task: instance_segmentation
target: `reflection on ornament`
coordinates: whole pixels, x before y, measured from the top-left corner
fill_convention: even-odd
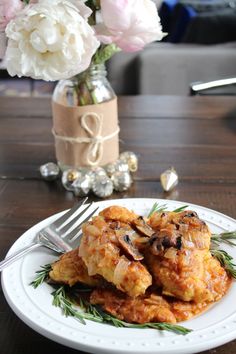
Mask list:
[[[120,154],[119,159],[123,161],[128,164],[130,172],[136,172],[138,168],[138,159],[136,154],[130,151],[127,151]]]
[[[129,166],[127,162],[123,161],[118,159],[116,162],[116,170],[120,172],[129,172]]]
[[[116,162],[108,164],[105,166],[105,168],[106,172],[109,177],[111,177],[116,171]]]
[[[104,168],[98,166],[96,167],[92,167],[86,170],[92,171],[91,172],[96,176],[97,175],[106,175],[106,172]]]
[[[73,185],[72,187],[74,181],[82,175],[82,173],[76,169],[67,169],[69,170],[65,170],[62,175],[62,183],[65,189],[69,191],[73,191],[74,189]]]
[[[128,163],[119,159],[113,163],[111,163],[105,166],[105,170],[106,170],[108,176],[111,177],[112,177],[113,174],[117,172],[128,172],[129,170],[129,168]]]
[[[166,191],[171,191],[178,183],[178,177],[177,173],[173,167],[172,168],[165,171],[160,175],[160,181],[162,186],[165,192]]]
[[[101,167],[94,167],[90,168],[84,168],[83,170],[83,174],[89,177],[90,183],[90,189],[92,189],[92,186],[94,181],[96,177],[96,176],[101,175],[105,175],[105,176],[107,175],[105,170]]]
[[[96,168],[92,168],[91,170],[93,174],[92,179],[95,180],[97,176],[106,176],[107,178],[107,174],[104,168],[100,167],[94,167]]]
[[[59,177],[60,171],[60,169],[57,164],[56,164],[52,162],[49,162],[41,166],[40,167],[40,173],[43,179],[48,180],[46,181],[51,181],[55,180]]]
[[[111,180],[108,176],[102,175],[97,175],[94,180],[92,189],[95,195],[99,197],[103,198],[107,197],[111,195],[113,191],[113,184]]]
[[[111,178],[112,182],[113,182],[114,188],[116,191],[121,192],[126,190],[130,187],[132,183],[132,179],[130,173],[128,172],[122,172],[118,171],[114,173]]]
[[[81,175],[73,182],[71,186],[73,189],[75,195],[78,196],[82,197],[87,195],[89,193],[91,185],[89,176],[85,174],[86,175]]]

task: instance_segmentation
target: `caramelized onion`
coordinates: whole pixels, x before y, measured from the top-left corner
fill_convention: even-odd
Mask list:
[[[168,259],[172,259],[172,260],[176,258],[177,256],[177,249],[173,247],[171,247],[168,249],[167,250],[164,255],[164,257]]]
[[[122,283],[123,281],[124,276],[127,274],[128,267],[130,263],[123,255],[119,260],[119,261],[115,269],[114,274],[113,283],[118,285]]]

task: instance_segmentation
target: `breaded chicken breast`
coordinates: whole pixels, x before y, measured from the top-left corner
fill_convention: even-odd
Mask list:
[[[90,302],[93,304],[99,305],[107,312],[118,318],[127,322],[134,323],[159,322],[163,322],[176,323],[175,316],[172,314],[169,303],[163,299],[163,297],[156,295],[152,295],[148,296],[144,295],[137,298],[129,297],[121,292],[103,289],[97,289],[92,292],[90,298]]]
[[[113,220],[122,222],[127,224],[138,218],[139,216],[132,211],[131,211],[124,207],[118,206],[111,206],[107,208],[106,208],[98,214],[101,216],[106,220]]]
[[[101,281],[95,277],[92,277],[88,275],[87,267],[79,255],[79,250],[75,249],[62,255],[59,260],[52,264],[52,269],[49,274],[49,277],[55,282],[72,286],[78,283],[83,283],[92,286],[100,285]]]
[[[124,222],[130,221],[137,216],[123,207],[111,207],[106,209],[99,216],[94,217],[92,221],[84,224],[82,229],[83,233],[79,253],[87,267],[89,276],[92,276],[97,274],[102,276],[105,280],[115,285],[120,290],[126,293],[130,296],[135,297],[145,293],[146,289],[152,284],[152,277],[144,265],[138,260],[144,257],[134,249],[130,252],[134,251],[132,256],[126,253],[124,246],[129,244],[125,242],[126,232],[130,232],[130,227],[127,223],[126,229]],[[121,222],[117,230],[114,226],[114,221]],[[126,231],[123,235],[122,229]],[[131,250],[127,247],[129,251]]]
[[[185,301],[194,301],[195,303],[216,301],[224,295],[229,285],[229,279],[225,271],[217,260],[212,257],[209,250],[211,234],[205,222],[199,219],[196,213],[191,211],[186,211],[178,213],[170,212],[154,213],[148,222],[155,232],[150,238],[145,251],[145,260],[152,275],[154,284],[161,286],[163,294],[176,297]]]
[[[137,323],[160,322],[174,323],[186,320],[203,311],[208,305],[207,303],[202,303],[198,304],[191,302],[185,302],[178,300],[168,300],[161,296],[154,293],[148,293],[137,298],[131,298],[120,292],[111,290],[108,290],[100,288],[93,291],[90,297],[90,301],[92,304],[99,305],[103,308],[103,310],[120,319],[130,323]]]

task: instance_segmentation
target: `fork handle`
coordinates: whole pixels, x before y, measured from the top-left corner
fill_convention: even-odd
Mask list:
[[[43,246],[39,243],[33,243],[23,248],[12,255],[6,258],[2,261],[0,263],[0,272],[6,267],[10,265],[14,262],[22,257],[31,251],[41,246]]]

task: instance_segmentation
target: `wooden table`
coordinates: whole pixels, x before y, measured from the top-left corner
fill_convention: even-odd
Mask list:
[[[119,100],[121,151],[130,150],[136,152],[140,159],[139,169],[135,176],[135,182],[129,191],[122,193],[114,193],[111,198],[132,197],[147,197],[174,199],[193,203],[212,208],[236,218],[236,100],[232,97],[197,97],[137,96],[135,97],[121,97]],[[50,98],[16,98],[0,97],[0,257],[3,258],[11,245],[23,232],[39,221],[56,212],[71,207],[76,198],[70,193],[64,190],[60,182],[48,183],[41,179],[38,170],[40,165],[49,161],[55,161],[53,139],[51,133],[52,120],[51,119]],[[0,349],[5,354],[70,354],[79,352],[53,342],[37,334],[17,318],[7,304],[1,289],[0,300]],[[170,193],[163,193],[159,179],[160,173],[174,165],[179,175],[180,181],[176,189]],[[213,354],[236,354],[236,340],[219,348],[205,352]]]

